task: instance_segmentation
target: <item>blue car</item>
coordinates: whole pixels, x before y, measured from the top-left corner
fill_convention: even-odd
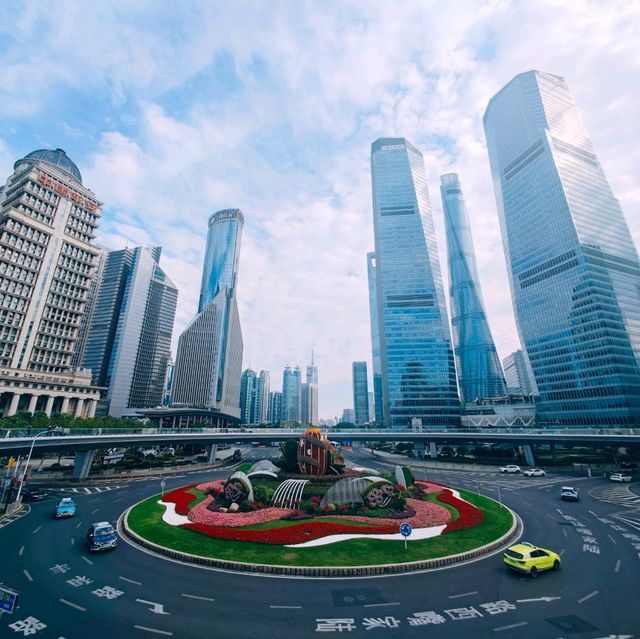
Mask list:
[[[92,524],[87,533],[87,546],[90,551],[97,551],[115,548],[117,544],[117,535],[113,526],[108,522],[105,521]]]
[[[72,498],[62,498],[55,508],[55,518],[60,518],[74,516],[76,513],[76,504]]]

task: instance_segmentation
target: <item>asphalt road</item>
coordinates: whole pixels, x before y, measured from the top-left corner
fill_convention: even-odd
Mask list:
[[[296,638],[327,636],[459,639],[463,637],[596,639],[602,637],[640,637],[640,495],[640,484],[619,485],[600,478],[570,478],[552,473],[542,479],[500,475],[493,469],[475,472],[427,470],[425,478],[479,491],[501,500],[519,513],[525,525],[524,539],[562,554],[562,570],[544,573],[534,580],[505,570],[500,554],[452,568],[388,577],[341,579],[305,579],[245,575],[185,565],[149,554],[121,540],[117,550],[90,555],[83,541],[90,522],[105,520],[115,522],[127,506],[159,491],[159,478],[52,489],[49,501],[31,504],[31,513],[0,529],[0,581],[21,593],[19,608],[11,615],[0,615],[0,637],[121,639],[130,637],[225,638]],[[58,496],[73,495],[79,504],[76,517],[56,521],[51,514]],[[167,478],[167,490],[204,478],[229,476],[228,470]],[[582,501],[573,503],[559,501],[560,486],[568,483],[579,487]],[[381,463],[358,451],[349,458],[372,468]],[[252,449],[254,458],[276,455],[272,449]]]

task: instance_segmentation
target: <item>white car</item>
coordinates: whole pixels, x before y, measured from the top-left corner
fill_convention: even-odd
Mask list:
[[[517,465],[507,465],[507,466],[499,468],[499,472],[502,473],[521,473],[521,468]]]
[[[625,475],[621,473],[613,473],[609,476],[611,481],[620,482],[631,482],[633,478],[629,475]]]
[[[526,470],[525,470],[523,474],[528,477],[542,477],[546,476],[546,474],[544,470],[537,468],[530,468]]]

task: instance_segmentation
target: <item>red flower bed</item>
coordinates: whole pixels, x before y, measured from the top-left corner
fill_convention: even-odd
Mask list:
[[[458,519],[449,523],[442,533],[444,534],[458,530],[465,530],[475,527],[483,521],[484,517],[483,513],[477,508],[471,504],[456,497],[452,493],[449,489],[445,489],[437,496],[438,500],[452,506],[458,510],[459,515]]]
[[[189,511],[188,505],[197,498],[192,494],[187,492],[190,489],[196,486],[195,482],[194,484],[176,489],[165,494],[162,500],[165,502],[170,502],[175,504],[175,510],[178,515],[187,515]]]
[[[398,524],[378,526],[351,526],[347,524],[328,522],[309,521],[289,526],[269,529],[251,530],[233,528],[196,523],[187,524],[182,527],[216,538],[239,541],[281,545],[288,544],[296,544],[335,534],[392,534],[398,532]]]

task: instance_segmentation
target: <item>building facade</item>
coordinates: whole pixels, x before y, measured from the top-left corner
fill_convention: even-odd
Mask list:
[[[286,366],[283,372],[282,397],[282,410],[281,421],[301,421],[301,390],[302,382],[300,366],[297,366],[292,370],[290,366]]]
[[[233,417],[240,417],[240,385],[242,365],[243,341],[236,295],[240,248],[244,217],[239,209],[227,209],[216,212],[210,217],[199,301],[198,313],[179,337],[172,396],[172,403],[215,408]]]
[[[637,251],[620,208],[601,167],[580,114],[562,77],[532,70],[517,76],[490,100],[483,119],[512,294],[520,340],[529,357],[540,395],[538,416],[541,426],[605,427],[637,424],[640,420],[640,267]]]
[[[382,138],[373,143],[371,153],[375,251],[376,294],[382,377],[384,424],[392,428],[405,429],[419,421],[427,428],[459,427],[460,422],[460,405],[458,395],[454,359],[424,163],[422,155],[412,144],[403,138]]]
[[[469,221],[460,181],[457,173],[442,175],[440,187],[446,228],[452,334],[461,400],[465,403],[487,398],[506,396],[506,387],[501,366],[487,320],[481,291]]]
[[[80,337],[80,328],[91,283],[97,267],[99,251],[93,243],[101,213],[101,205],[92,191],[85,187],[79,170],[62,149],[50,150],[43,149],[32,152],[14,164],[14,171],[0,191],[0,415],[9,416],[19,411],[74,414],[83,418],[95,415],[100,390],[91,386],[90,376],[85,372],[74,369],[73,357]]]
[[[509,394],[538,395],[538,392],[530,365],[525,353],[519,349],[507,356],[502,362],[507,386],[507,391]]]
[[[270,390],[270,371],[265,370],[261,370],[257,381],[258,385],[257,394],[257,400],[258,406],[257,415],[258,423],[267,423],[268,421],[269,398]]]
[[[318,410],[318,370],[313,360],[313,353],[312,360],[306,369],[306,382],[301,384],[301,420],[303,423],[315,426],[319,425]]]
[[[100,403],[99,414],[121,417],[127,408],[147,408],[162,405],[167,367],[170,356],[172,334],[179,291],[159,266],[161,247],[136,247],[109,252],[106,256],[88,330],[82,365],[91,370],[93,383],[107,389]]]
[[[257,424],[259,421],[258,412],[259,414],[258,393],[258,379],[255,371],[251,369],[247,369],[242,373],[240,389],[240,419],[242,424]]]
[[[282,420],[282,393],[277,391],[269,392],[269,404],[268,415],[267,419],[269,423],[274,424],[279,424]]]
[[[379,326],[378,321],[376,271],[376,260],[374,251],[367,253],[367,263],[368,285],[370,318],[372,353],[373,385],[374,401],[372,405],[374,416],[371,421],[382,423],[384,418],[383,409],[382,370],[381,366],[380,347]]]
[[[355,424],[360,425],[366,424],[369,419],[369,406],[368,402],[369,398],[367,365],[366,361],[352,362],[352,375],[353,397]]]

